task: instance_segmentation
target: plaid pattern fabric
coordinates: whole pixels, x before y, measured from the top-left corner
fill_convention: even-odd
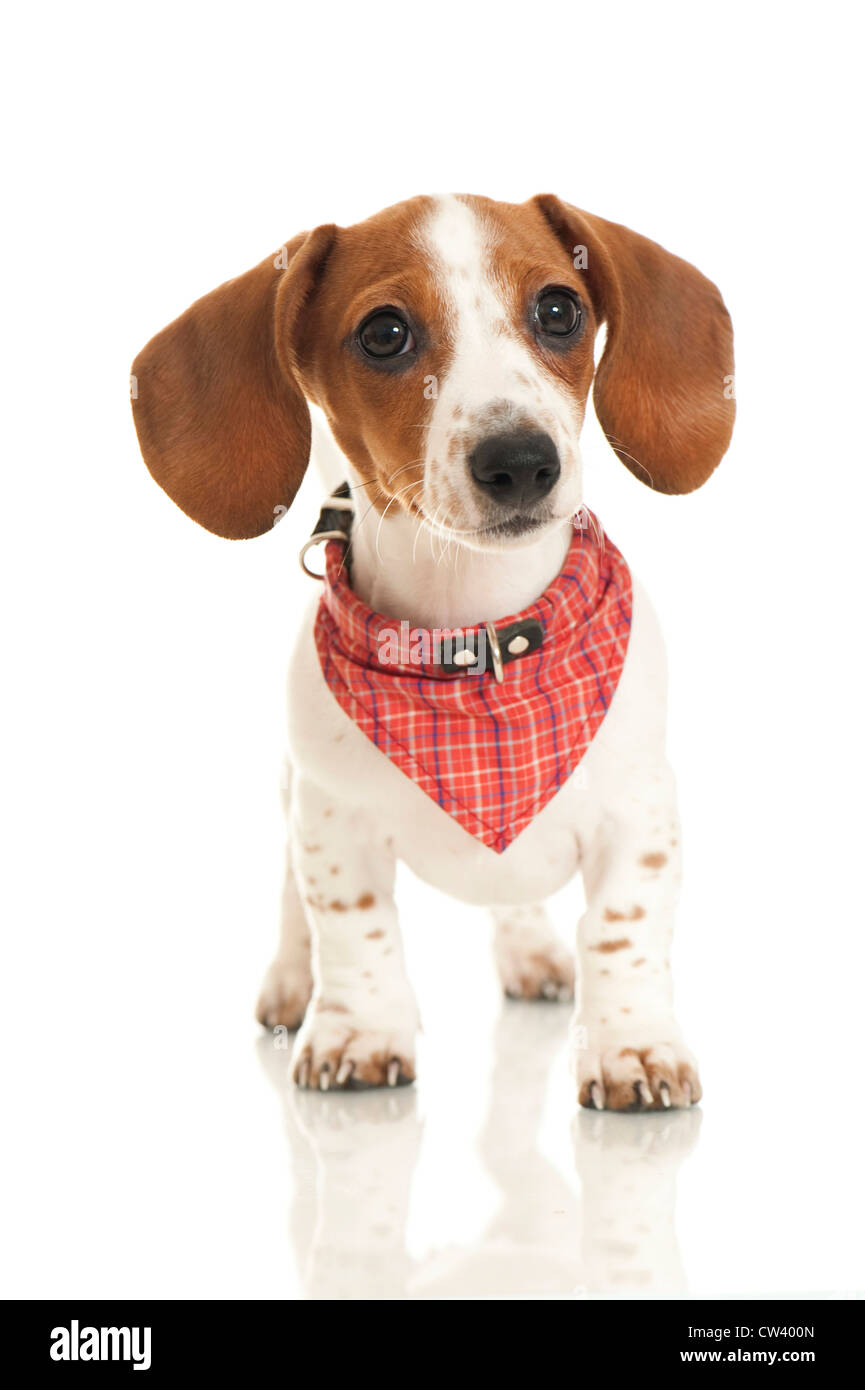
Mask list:
[[[542,648],[506,665],[503,684],[496,683],[492,669],[447,676],[422,657],[432,655],[434,632],[413,628],[394,660],[394,632],[407,636],[408,625],[369,610],[350,589],[341,542],[327,544],[325,584],[315,623],[315,639],[323,674],[335,699],[378,749],[465,829],[495,851],[502,853],[564,784],[578,766],[607,711],[624,664],[632,617],[632,588],[627,562],[597,527],[601,545],[585,530],[576,530],[563,570],[538,601],[522,614],[496,622],[497,629],[530,616],[543,624]]]

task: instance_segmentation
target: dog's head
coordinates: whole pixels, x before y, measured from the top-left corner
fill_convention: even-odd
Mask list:
[[[309,460],[309,400],[320,406],[374,507],[400,508],[421,522],[479,548],[501,548],[574,514],[582,502],[579,435],[594,371],[593,344],[599,325],[606,324],[606,346],[595,377],[594,405],[615,453],[638,478],[661,493],[688,492],[704,482],[727,449],[733,423],[731,326],[719,292],[695,268],[630,230],[577,210],[549,194],[517,206],[469,196],[411,199],[348,229],[329,225],[298,236],[252,270],[205,296],[147,344],[134,363],[136,425],[145,461],[156,480],[186,513],[213,532],[232,539],[263,534],[292,502]]]

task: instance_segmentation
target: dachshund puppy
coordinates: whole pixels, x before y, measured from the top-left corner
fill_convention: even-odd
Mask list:
[[[144,460],[160,486],[195,521],[224,538],[248,538],[267,532],[291,504],[311,456],[310,402],[320,408],[341,456],[344,485],[326,500],[315,538],[326,542],[324,579],[300,625],[290,682],[290,843],[280,947],[264,983],[257,1016],[265,1025],[297,1028],[293,1074],[302,1087],[398,1085],[414,1079],[417,1008],[405,970],[393,890],[396,860],[456,898],[490,908],[495,922],[497,963],[507,993],[526,998],[570,997],[575,974],[547,919],[542,902],[581,870],[588,904],[578,930],[579,996],[572,1033],[579,1102],[588,1107],[632,1110],[690,1106],[701,1097],[697,1069],[674,1017],[669,957],[682,858],[674,781],[665,757],[665,661],[657,619],[624,559],[583,504],[579,439],[589,392],[614,454],[644,483],[662,493],[686,493],[705,482],[727,449],[733,424],[731,325],[718,290],[696,270],[644,237],[544,194],[518,206],[470,196],[416,197],[346,229],[329,224],[297,236],[254,268],[198,301],[147,345],[134,363],[136,424]],[[602,324],[607,340],[596,372],[592,345]]]

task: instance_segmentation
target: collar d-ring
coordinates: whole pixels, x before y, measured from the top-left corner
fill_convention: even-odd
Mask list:
[[[349,544],[354,511],[348,482],[342,484],[324,501],[314,530],[299,552],[299,562],[305,574],[322,582],[325,576],[309,568],[305,558],[309,550],[319,544],[334,540]]]
[[[497,630],[492,622],[485,622],[485,628],[489,650],[492,660],[493,672],[497,683],[501,685],[504,681],[504,674],[501,650]]]

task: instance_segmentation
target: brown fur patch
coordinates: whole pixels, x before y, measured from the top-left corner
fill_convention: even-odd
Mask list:
[[[374,895],[368,891],[359,896],[356,903],[356,907],[361,910],[367,910],[374,906],[376,900]]]
[[[595,321],[607,323],[607,343],[595,376],[593,398],[597,417],[619,459],[644,483],[662,493],[688,492],[704,483],[727,449],[734,422],[732,327],[719,290],[695,268],[639,234],[544,194],[530,201],[542,211],[570,257],[573,246],[587,247],[586,269],[582,272]]]
[[[302,234],[281,249],[282,265],[277,266],[272,252],[255,268],[230,280],[195,303],[144,347],[132,366],[139,390],[132,406],[142,454],[155,480],[190,517],[216,534],[233,539],[265,534],[294,499],[309,460],[310,418],[304,394],[290,365],[302,308],[320,276],[337,229],[322,227]]]
[[[589,947],[590,950],[605,954],[612,953],[630,947],[633,943],[627,938],[621,938],[610,941],[605,941]]]
[[[645,916],[645,909],[639,906],[635,906],[629,912],[622,912],[609,908],[605,909],[604,914],[604,920],[609,922],[626,921],[634,921],[639,920]]]
[[[667,855],[662,852],[651,852],[643,855],[639,861],[642,866],[652,869],[661,869],[667,862]]]
[[[385,934],[382,929],[375,929],[365,933],[366,939],[372,940],[376,940],[384,938]]]

